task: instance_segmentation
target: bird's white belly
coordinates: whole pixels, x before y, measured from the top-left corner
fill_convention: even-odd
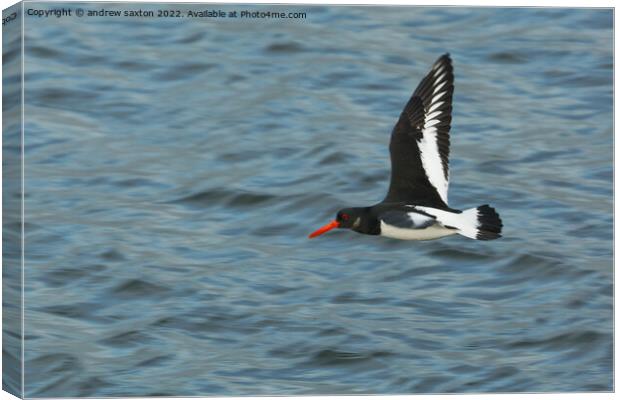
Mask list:
[[[381,236],[404,240],[430,240],[452,235],[458,232],[454,229],[448,229],[439,224],[435,224],[423,229],[415,229],[401,228],[393,226],[381,221]]]

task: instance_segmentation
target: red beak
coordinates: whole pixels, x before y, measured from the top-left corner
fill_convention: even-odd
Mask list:
[[[313,238],[335,228],[339,227],[340,223],[335,220],[320,228],[308,236],[309,238]]]

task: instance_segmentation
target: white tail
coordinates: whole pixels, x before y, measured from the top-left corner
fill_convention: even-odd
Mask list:
[[[501,237],[502,222],[496,210],[488,205],[483,205],[476,208],[469,209],[464,211],[460,214],[462,222],[460,226],[456,226],[459,234],[473,239],[482,240],[493,240]]]
[[[472,239],[481,240],[493,240],[501,237],[501,232],[503,224],[496,210],[488,205],[483,205],[476,208],[466,210],[460,213],[456,213],[435,209],[428,207],[415,207],[435,217],[446,228],[456,229],[459,234]]]

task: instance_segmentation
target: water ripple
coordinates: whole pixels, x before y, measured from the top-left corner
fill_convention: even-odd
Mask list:
[[[613,13],[608,9],[268,6],[270,10],[307,12],[306,21],[217,20],[153,21],[126,19],[42,19],[28,26],[25,51],[26,253],[25,351],[26,397],[101,397],[532,392],[613,391]],[[451,133],[451,205],[463,209],[489,202],[501,212],[506,231],[501,241],[481,242],[455,236],[428,242],[403,242],[337,230],[310,241],[306,235],[332,219],[339,208],[374,204],[384,196],[389,180],[388,135],[406,102],[433,59],[446,51],[453,56],[456,82]],[[20,123],[5,125],[3,259],[18,266],[21,235],[19,181]],[[3,50],[5,116],[19,122],[21,87],[20,36],[6,28]],[[4,326],[6,387],[19,388],[20,334],[16,327]],[[5,314],[19,321],[20,270],[5,269]],[[218,5],[224,11],[238,10],[236,6]],[[246,5],[247,10],[263,10],[264,6]],[[196,6],[177,4],[185,11]]]

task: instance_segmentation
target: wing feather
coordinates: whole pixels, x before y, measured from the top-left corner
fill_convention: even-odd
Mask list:
[[[409,100],[393,130],[390,143],[392,169],[390,187],[384,202],[406,202],[421,205],[448,206],[449,164],[450,131],[454,78],[450,56],[446,53],[436,61],[431,70],[422,80]]]

